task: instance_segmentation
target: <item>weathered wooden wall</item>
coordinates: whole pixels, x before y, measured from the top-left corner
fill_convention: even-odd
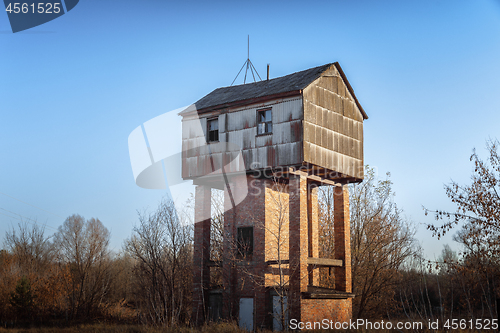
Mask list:
[[[363,117],[354,100],[336,68],[333,66],[304,90],[303,94],[304,112],[304,162],[310,163],[319,166],[341,173],[345,176],[363,180],[364,171],[363,166]]]

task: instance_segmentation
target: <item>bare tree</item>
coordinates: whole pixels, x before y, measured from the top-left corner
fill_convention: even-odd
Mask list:
[[[103,301],[109,290],[111,278],[110,273],[110,254],[108,248],[110,236],[108,229],[104,226],[100,220],[93,218],[86,220],[81,215],[73,215],[68,217],[55,235],[55,243],[58,249],[59,259],[62,264],[69,267],[71,278],[68,282],[68,286],[70,309],[71,317],[89,317],[96,312]]]
[[[289,248],[289,203],[293,198],[293,194],[290,194],[287,185],[279,182],[275,178],[269,195],[270,201],[269,217],[263,225],[266,233],[266,257],[275,264],[270,266],[273,279],[270,282],[272,287],[278,298],[278,309],[273,314],[273,318],[278,324],[277,330],[288,329],[287,321],[289,309],[288,302],[287,291],[289,287],[290,271]],[[276,306],[273,301],[273,308]]]
[[[210,239],[210,260],[219,264],[219,265],[210,270],[211,275],[210,277],[211,287],[219,287],[223,285],[223,274],[221,265],[223,258],[224,234],[224,191],[215,189],[211,189],[211,221],[210,228],[211,226]]]
[[[5,245],[11,254],[11,270],[1,278],[3,281],[15,280],[20,288],[15,290],[16,293],[28,285],[30,292],[26,294],[32,296],[30,311],[33,319],[41,320],[50,315],[58,315],[62,311],[64,299],[64,289],[62,286],[64,281],[68,281],[65,270],[55,264],[55,258],[56,252],[50,238],[52,237],[45,236],[44,227],[36,223],[28,223],[23,221],[5,233]],[[24,304],[16,302],[16,307],[20,312],[24,312],[23,307],[19,308],[19,304]]]
[[[432,231],[434,236],[441,237],[461,223],[461,227],[453,239],[463,245],[464,250],[462,258],[457,270],[471,285],[466,290],[466,296],[467,304],[471,312],[474,310],[479,315],[486,314],[493,318],[497,315],[497,296],[500,292],[500,286],[498,282],[500,278],[500,157],[498,150],[500,141],[489,139],[486,144],[489,156],[486,161],[482,160],[474,149],[470,159],[474,165],[474,171],[471,177],[471,185],[461,185],[455,182],[445,186],[446,194],[457,207],[455,212],[449,212],[440,210],[432,211],[424,208],[426,214],[431,213],[435,214],[436,220],[444,220],[443,225],[427,225],[428,229]],[[469,297],[470,290],[474,290],[475,297]]]
[[[498,152],[498,148],[500,144],[499,140],[489,140],[486,146],[490,155],[487,162],[483,161],[474,150],[470,158],[474,165],[474,171],[471,179],[473,184],[469,185],[460,185],[455,182],[445,186],[446,193],[453,203],[457,204],[457,209],[455,213],[438,210],[434,212],[424,208],[426,215],[430,212],[435,214],[437,220],[447,220],[442,226],[428,225],[428,229],[432,231],[438,238],[463,221],[468,222],[463,230],[465,236],[471,240],[466,245],[477,247],[475,249],[482,252],[488,256],[500,254],[500,156]]]
[[[157,210],[150,214],[139,214],[139,225],[135,227],[132,237],[125,242],[125,251],[137,262],[134,271],[137,283],[137,291],[136,296],[145,321],[149,323],[164,325],[174,324],[188,320],[188,311],[190,304],[192,247],[191,242],[191,228],[187,225],[182,223],[177,213],[173,202],[169,200],[163,200]]]
[[[352,272],[353,291],[355,295],[353,312],[356,317],[366,316],[371,317],[384,314],[387,306],[386,300],[394,294],[395,287],[400,281],[398,271],[402,264],[415,253],[414,226],[403,217],[393,200],[392,183],[389,178],[385,180],[378,180],[373,169],[366,167],[365,179],[362,183],[353,185],[350,192],[350,205]],[[333,235],[333,189],[324,186],[320,193],[320,224],[321,254],[327,256],[333,255],[334,244]]]
[[[20,222],[16,228],[11,228],[5,235],[4,245],[14,256],[19,267],[21,275],[26,275],[41,274],[52,262],[54,258],[54,250],[51,242],[50,241],[50,237],[46,237],[44,227],[37,224],[29,224],[26,222]]]

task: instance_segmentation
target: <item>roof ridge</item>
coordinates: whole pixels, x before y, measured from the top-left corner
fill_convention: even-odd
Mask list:
[[[336,63],[326,64],[267,80],[263,80],[246,84],[224,87],[220,87],[214,90],[196,102],[195,105],[198,111],[202,110],[213,109],[219,107],[225,107],[233,103],[249,100],[261,99],[267,96],[286,94],[290,95],[303,89],[316,79],[328,68]]]

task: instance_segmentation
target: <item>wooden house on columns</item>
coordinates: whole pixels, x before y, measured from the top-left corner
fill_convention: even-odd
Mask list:
[[[362,182],[364,174],[363,149],[363,122],[367,117],[339,64],[332,63],[281,77],[258,82],[216,89],[195,103],[195,107],[179,113],[183,118],[183,133],[182,178],[192,180],[196,186],[193,284],[193,320],[198,323],[207,320],[235,318],[247,329],[262,327],[281,329],[284,318],[302,321],[319,321],[326,318],[335,321],[345,321],[351,319],[352,305],[349,205],[348,183]],[[335,186],[334,220],[335,258],[320,258],[318,239],[318,199],[317,188],[324,185]],[[222,255],[215,261],[211,256],[211,205],[211,188],[224,189],[223,248]],[[328,267],[335,280],[335,288],[323,288],[319,283],[319,267]],[[222,277],[214,284],[216,270]]]

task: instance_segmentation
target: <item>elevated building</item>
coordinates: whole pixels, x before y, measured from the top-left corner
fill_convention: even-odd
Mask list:
[[[367,117],[339,64],[332,63],[273,79],[236,86],[218,88],[195,103],[195,107],[181,112],[183,119],[183,134],[182,178],[191,179],[196,186],[193,282],[193,320],[199,322],[221,318],[238,318],[240,325],[250,329],[265,327],[279,329],[282,324],[281,318],[296,319],[300,321],[315,321],[327,318],[338,321],[350,320],[352,310],[349,201],[347,183],[362,182],[364,173],[363,148],[363,122]],[[335,258],[320,258],[318,239],[318,186],[335,186],[334,218]],[[213,188],[224,190],[223,254],[216,261],[211,256],[211,210],[211,192]],[[319,267],[328,267],[335,280],[335,288],[324,288],[319,283]],[[214,283],[218,271],[221,277]]]

